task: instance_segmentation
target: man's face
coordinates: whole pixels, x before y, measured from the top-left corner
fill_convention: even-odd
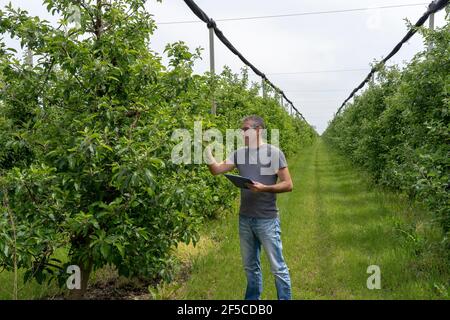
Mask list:
[[[244,122],[243,123],[241,127],[241,131],[243,135],[245,144],[246,146],[251,145],[256,145],[257,143],[257,139],[260,129],[260,128],[255,125],[253,121],[249,120]]]

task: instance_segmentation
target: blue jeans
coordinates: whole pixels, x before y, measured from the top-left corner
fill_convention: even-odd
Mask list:
[[[260,261],[261,243],[269,260],[272,274],[274,275],[278,299],[283,300],[291,300],[291,284],[289,271],[282,254],[282,250],[280,222],[279,218],[270,218],[266,219],[256,218],[252,218],[241,215],[239,217],[239,230],[241,253],[243,263],[247,278],[247,285],[245,297],[246,300],[259,300],[262,292],[262,274]]]

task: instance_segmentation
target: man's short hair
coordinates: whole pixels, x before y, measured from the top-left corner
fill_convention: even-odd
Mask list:
[[[253,122],[256,127],[265,128],[265,124],[263,118],[257,115],[249,115],[251,116],[247,116],[242,119],[242,123],[248,121],[253,121]]]

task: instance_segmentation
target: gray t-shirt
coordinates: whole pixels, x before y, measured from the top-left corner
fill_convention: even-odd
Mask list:
[[[278,176],[277,174],[278,170],[287,166],[287,162],[284,154],[281,150],[274,146],[269,144],[263,144],[258,148],[254,148],[244,147],[232,152],[228,158],[228,161],[235,164],[241,176],[247,177],[254,181],[262,183],[266,185],[271,185],[276,184]],[[254,192],[248,189],[241,189],[241,195],[240,214],[245,216],[257,218],[276,218],[278,215],[278,209],[276,205],[276,194],[267,192]]]

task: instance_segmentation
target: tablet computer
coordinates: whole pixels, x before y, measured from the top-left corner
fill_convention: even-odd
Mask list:
[[[253,184],[253,182],[251,179],[237,175],[228,174],[224,174],[233,184],[239,188],[250,189],[244,184],[248,183],[249,184]]]

